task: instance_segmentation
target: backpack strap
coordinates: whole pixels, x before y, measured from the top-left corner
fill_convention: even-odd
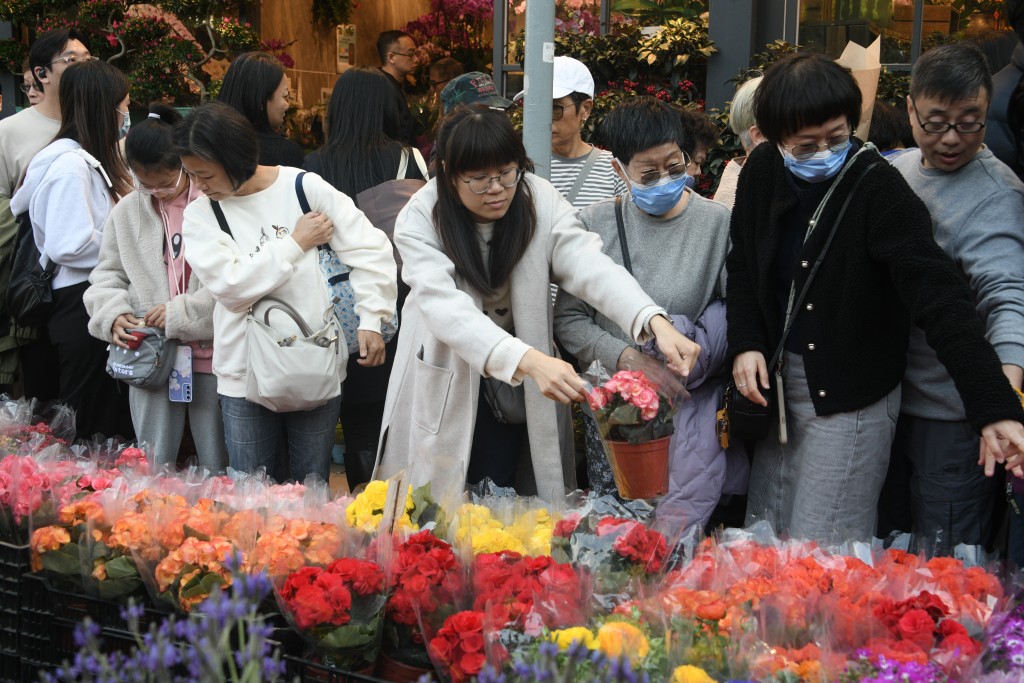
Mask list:
[[[228,225],[226,218],[218,201],[210,200],[211,206],[219,225],[220,229],[227,234],[233,239],[233,235]]]
[[[296,176],[295,185],[295,190],[301,209],[304,214],[309,213],[311,209],[304,191],[302,180],[306,172],[302,171]],[[223,210],[218,201],[211,200],[210,203],[221,230],[233,238],[233,235],[230,229],[225,216]],[[325,245],[318,245],[318,249],[323,249]]]

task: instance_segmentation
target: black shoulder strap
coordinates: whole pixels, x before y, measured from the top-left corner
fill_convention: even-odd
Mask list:
[[[624,226],[623,211],[621,204],[622,195],[615,197],[615,212],[618,232],[623,260],[623,264],[625,268],[631,275],[633,274],[625,230]]]
[[[211,200],[210,203],[221,230],[227,234],[233,239],[233,235],[228,225],[226,218],[218,201]]]
[[[785,343],[797,313],[824,258],[838,230],[840,224],[855,193],[864,177],[874,168],[880,164],[889,162],[882,161],[874,161],[864,169],[851,186],[841,207],[832,225],[830,232],[809,273],[804,285],[795,301],[792,309],[793,315],[783,332],[779,343],[768,366],[769,370],[775,366],[781,357]]]
[[[303,178],[306,173],[304,170],[296,176],[295,183],[295,191],[303,214],[311,212],[311,208],[306,197],[303,186]]]

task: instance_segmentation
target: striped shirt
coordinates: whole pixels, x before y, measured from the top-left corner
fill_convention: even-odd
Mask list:
[[[610,198],[626,192],[627,188],[611,166],[613,155],[608,150],[599,150],[599,154],[573,204],[574,208],[581,209],[603,199]],[[574,185],[590,153],[574,159],[566,159],[553,154],[551,158],[550,181],[561,194],[567,197]]]

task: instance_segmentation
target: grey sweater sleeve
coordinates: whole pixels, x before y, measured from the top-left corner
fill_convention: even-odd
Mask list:
[[[618,360],[624,350],[631,345],[602,327],[596,321],[596,311],[589,305],[572,295],[560,289],[556,300],[554,314],[554,331],[556,337],[566,350],[577,358],[581,369],[585,369],[595,360],[600,360],[607,370],[612,371],[617,369]]]

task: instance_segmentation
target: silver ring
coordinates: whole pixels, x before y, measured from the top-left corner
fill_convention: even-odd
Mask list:
[[[748,385],[744,383],[740,384],[735,385],[739,388],[745,387]]]

